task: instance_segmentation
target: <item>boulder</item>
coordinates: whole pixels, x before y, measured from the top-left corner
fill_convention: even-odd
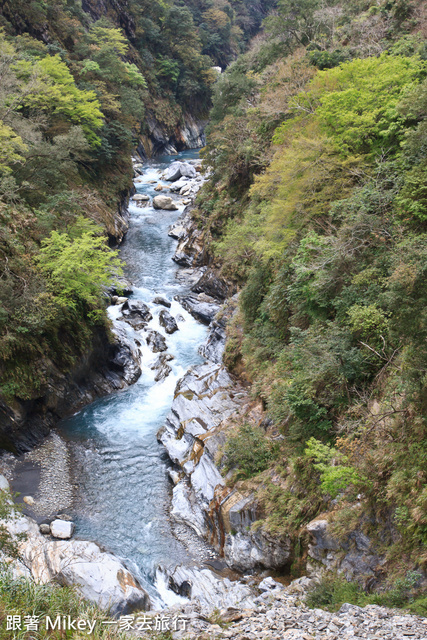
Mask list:
[[[178,192],[184,187],[188,184],[188,179],[184,178],[177,181],[172,184],[169,189],[172,192]]]
[[[235,293],[235,286],[218,276],[215,271],[209,268],[204,273],[195,285],[191,286],[191,291],[198,294],[204,293],[213,298],[222,301],[230,297],[230,294]]]
[[[137,193],[132,196],[132,200],[136,202],[140,202],[149,201],[149,196],[145,194],[141,194]]]
[[[75,526],[73,522],[56,519],[50,525],[50,531],[51,535],[55,538],[66,540],[70,539],[74,531]]]
[[[171,307],[171,303],[166,299],[161,296],[156,296],[153,300],[153,304],[161,305],[166,307],[169,308]]]
[[[173,211],[178,209],[178,207],[172,199],[173,198],[164,195],[160,195],[153,198],[153,208],[160,210],[166,210]]]
[[[165,172],[164,177],[164,179],[168,181],[173,182],[177,180],[181,177],[181,163],[178,161],[172,162]]]
[[[167,363],[175,358],[170,354],[161,354],[156,361],[151,367],[152,370],[157,370],[157,373],[155,377],[156,382],[162,381],[171,373],[172,369]]]
[[[178,326],[174,317],[166,310],[162,310],[159,315],[159,319],[160,325],[165,328],[166,333],[171,334],[178,330]]]
[[[148,306],[140,300],[128,300],[122,305],[122,314],[125,321],[137,330],[139,330],[146,326],[148,322],[152,320],[152,314],[151,314]]]
[[[128,335],[120,321],[114,321],[112,332],[115,339],[114,343],[110,347],[111,354],[109,360],[110,370],[110,374],[114,376],[114,371],[120,374],[126,384],[130,385],[135,383],[141,375],[140,360],[140,353],[137,347],[135,340]]]
[[[41,533],[44,535],[49,535],[50,533],[50,525],[46,523],[43,523],[39,525],[40,534]]]
[[[202,299],[199,297],[202,293],[197,296],[176,296],[175,299],[179,301],[184,308],[199,321],[207,325],[211,323],[219,311],[221,306],[212,298],[209,302],[207,297]]]
[[[195,168],[192,164],[184,162],[182,162],[180,168],[180,173],[182,177],[195,178],[197,177],[197,172]]]
[[[159,192],[163,191],[164,188],[163,185],[159,184],[153,189],[157,192]]]
[[[167,350],[166,340],[160,333],[154,330],[151,330],[146,332],[146,341],[148,345],[154,353],[162,352]]]
[[[197,601],[200,606],[206,611],[218,610],[231,607],[248,608],[254,608],[254,594],[250,588],[239,581],[232,581],[227,578],[222,578],[218,576],[209,569],[199,569],[192,567],[179,566],[168,573],[169,577],[168,585],[170,589],[182,596],[189,598],[193,601]]]

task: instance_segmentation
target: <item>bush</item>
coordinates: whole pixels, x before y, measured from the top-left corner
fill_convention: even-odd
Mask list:
[[[236,468],[236,474],[238,478],[249,478],[258,474],[265,470],[270,464],[275,456],[275,449],[273,444],[269,441],[261,428],[245,424],[239,428],[236,434],[230,437],[227,441],[225,450],[226,462],[226,471]]]

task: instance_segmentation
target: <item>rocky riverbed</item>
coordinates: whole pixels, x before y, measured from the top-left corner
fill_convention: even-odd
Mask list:
[[[311,640],[403,640],[407,639],[422,640],[427,639],[427,619],[397,610],[374,605],[369,605],[363,608],[346,603],[337,612],[333,613],[320,609],[309,609],[304,602],[307,591],[312,585],[312,581],[307,578],[299,578],[286,587],[268,577],[256,586],[246,587],[250,593],[245,601],[238,605],[230,603],[213,611],[208,609],[203,605],[203,599],[196,596],[190,603],[163,610],[160,616],[153,612],[145,617],[145,628],[155,628],[155,622],[160,623],[165,631],[169,629],[173,640]],[[187,628],[174,631],[173,620],[185,620]],[[145,633],[137,632],[137,637],[145,640],[153,637],[153,633]]]

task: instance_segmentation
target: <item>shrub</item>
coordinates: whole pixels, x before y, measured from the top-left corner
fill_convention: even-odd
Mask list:
[[[228,438],[225,450],[226,462],[226,471],[236,468],[236,476],[240,478],[249,478],[258,474],[268,468],[275,455],[275,450],[273,444],[269,441],[261,428],[245,424],[239,428],[236,434]]]

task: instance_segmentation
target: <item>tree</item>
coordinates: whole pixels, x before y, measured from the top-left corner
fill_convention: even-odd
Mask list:
[[[76,309],[79,304],[83,303],[89,310],[89,316],[96,320],[99,315],[100,300],[104,287],[110,286],[116,276],[121,274],[121,263],[116,252],[109,248],[104,237],[97,234],[99,230],[95,224],[84,218],[80,217],[75,225],[70,229],[69,233],[60,233],[56,231],[52,231],[49,237],[42,241],[42,247],[37,262],[41,271],[47,278],[49,287],[61,303],[72,309]]]

